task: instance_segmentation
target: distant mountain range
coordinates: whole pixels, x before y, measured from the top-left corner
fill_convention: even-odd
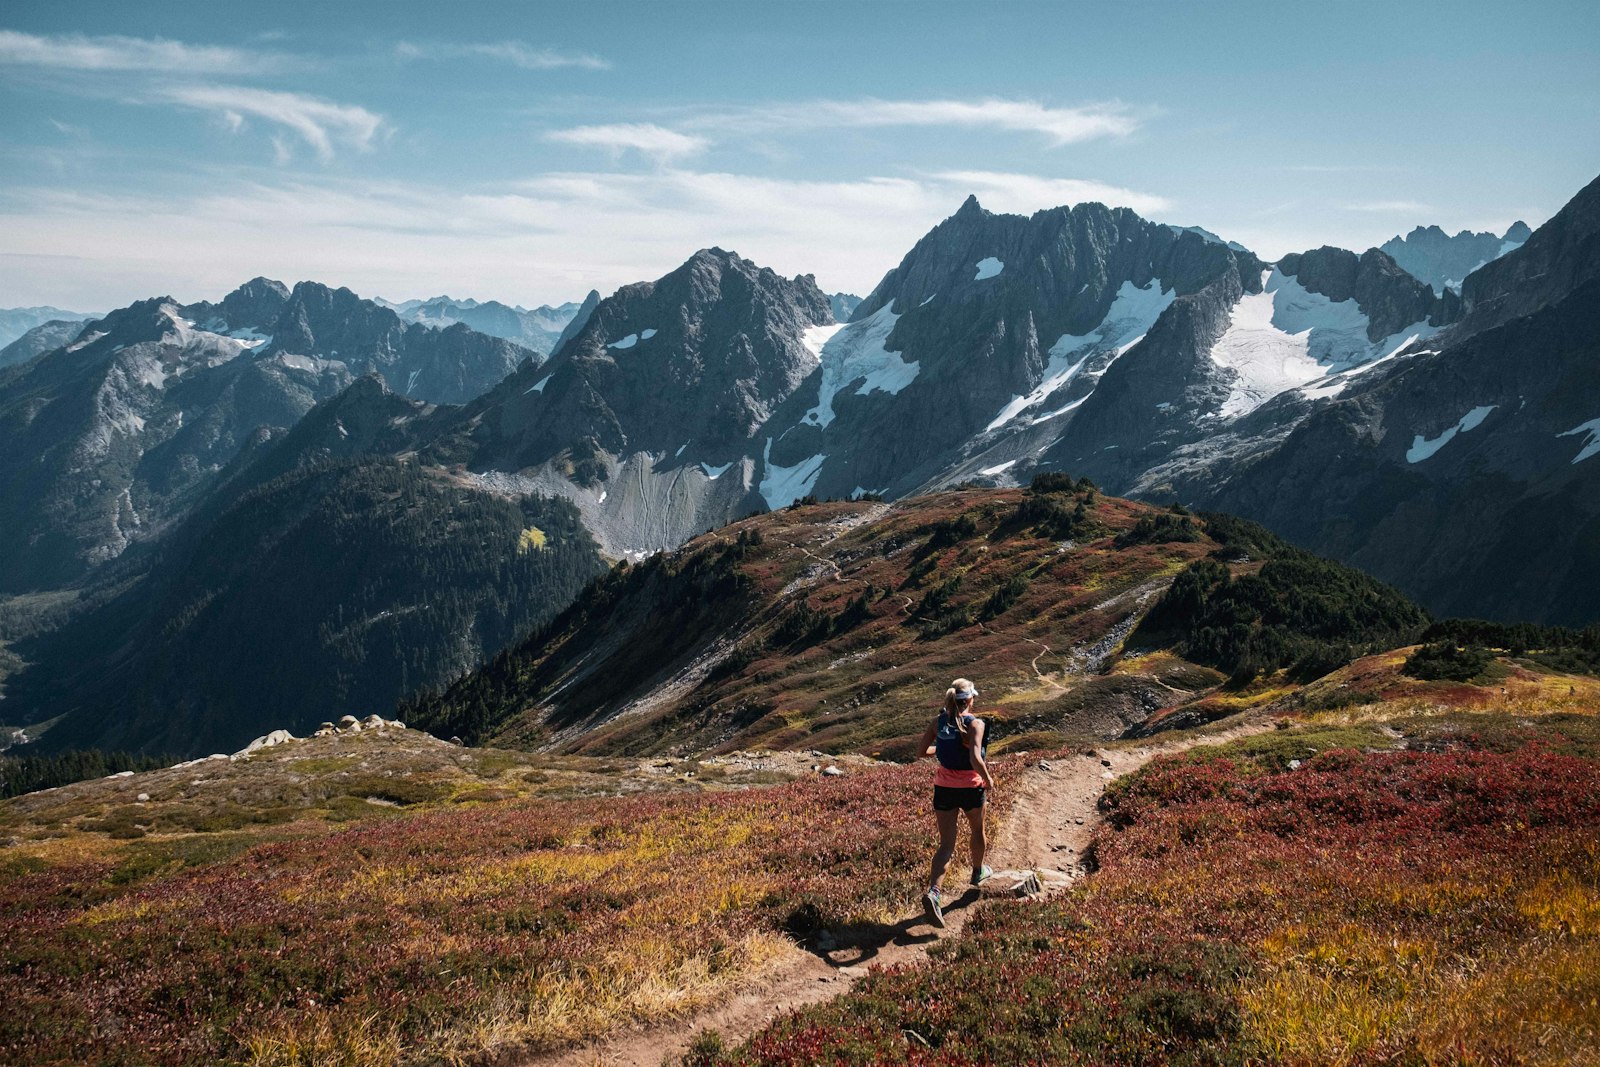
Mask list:
[[[86,321],[98,317],[94,314],[68,311],[48,306],[0,309],[0,368],[24,362],[44,352],[71,342]]]
[[[864,299],[823,292],[809,274],[788,279],[724,249],[706,248],[663,277],[560,308],[524,309],[443,297],[389,308],[341,289],[254,279],[217,304],[146,300],[79,327],[68,340],[0,374],[0,591],[75,604],[75,621],[15,647],[33,666],[9,682],[8,713],[34,722],[88,706],[59,737],[150,748],[194,735],[221,740],[265,721],[264,703],[226,696],[218,632],[272,652],[260,661],[285,670],[282,619],[316,632],[301,679],[364,709],[445,682],[560,608],[605,558],[638,560],[754,512],[810,498],[907,497],[972,484],[1006,488],[1051,470],[1090,479],[1117,495],[1231,511],[1394,584],[1436,612],[1581,624],[1600,618],[1600,322],[1600,182],[1538,229],[1441,290],[1383,250],[1312,249],[1267,263],[1234,242],[1091,203],[1020,216],[989,213],[973,198],[922,238]],[[558,330],[549,355],[468,325],[470,315],[495,328]],[[94,662],[96,677],[125,679],[121,696],[72,677],[70,665]],[[316,589],[360,599],[362,626]],[[162,708],[189,708],[183,727],[163,727]],[[1400,242],[1407,255],[1433,246],[1421,230]],[[559,552],[524,560],[554,530]],[[459,543],[461,561],[422,566]],[[278,598],[298,590],[299,613]]]
[[[1403,237],[1396,236],[1379,247],[1404,269],[1442,294],[1447,287],[1459,291],[1465,278],[1480,267],[1519,247],[1528,240],[1533,231],[1523,222],[1517,221],[1503,234],[1463,231],[1451,236],[1437,226],[1419,226]]]
[[[95,313],[75,312],[49,306],[37,306],[20,308],[0,308],[0,346],[7,346],[30,330],[51,321],[72,321],[81,322],[97,317]]]
[[[583,303],[566,303],[555,307],[543,306],[530,310],[519,306],[508,306],[497,301],[457,300],[444,295],[424,300],[409,300],[395,305],[377,298],[374,302],[390,309],[406,321],[437,329],[463,324],[481,333],[513,341],[541,356],[549,356],[567,326],[581,309]]]
[[[538,355],[520,346],[458,325],[439,330],[402,322],[396,314],[350,292],[303,281],[292,290],[277,282],[257,277],[217,303],[180,304],[167,296],[140,302],[84,325],[71,343],[0,372],[0,434],[9,446],[0,453],[0,593],[33,590],[70,583],[137,543],[150,543],[196,505],[260,427],[291,427],[318,402],[333,397],[364,373],[383,373],[398,393],[429,402],[464,402]]]

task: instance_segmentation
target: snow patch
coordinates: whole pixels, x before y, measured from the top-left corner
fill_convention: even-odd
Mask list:
[[[1587,433],[1589,435],[1582,448],[1570,463],[1574,464],[1578,463],[1600,453],[1600,418],[1595,418],[1557,436],[1564,437]]]
[[[822,353],[828,342],[838,333],[845,328],[844,324],[834,324],[808,327],[803,331],[801,339],[803,345],[820,364],[822,357]]]
[[[844,387],[861,380],[855,395],[865,395],[874,391],[897,394],[918,376],[920,366],[918,361],[905,362],[898,353],[887,351],[885,344],[899,317],[887,305],[867,318],[844,326],[817,327],[807,331],[809,348],[811,336],[823,331],[830,332],[817,349],[822,370],[818,403],[802,417],[804,423],[821,427],[827,427],[834,420],[833,399]]]
[[[931,294],[916,306],[921,307],[925,306],[935,299],[937,293]]]
[[[66,351],[70,353],[78,351],[89,345],[94,343],[108,335],[108,331],[95,331],[83,335],[71,345],[67,346]]]
[[[1438,330],[1425,322],[1415,324],[1375,343],[1367,340],[1368,319],[1353,299],[1337,302],[1305,289],[1299,282],[1274,268],[1263,273],[1263,292],[1243,295],[1232,311],[1229,328],[1212,349],[1212,360],[1237,373],[1221,415],[1231,418],[1247,414],[1282,392],[1311,385],[1333,374],[1393,356],[1409,344]]]
[[[715,480],[727,471],[733,464],[730,462],[718,467],[713,467],[708,464],[702,462],[700,465],[709,480]]]
[[[858,485],[852,490],[851,497],[852,501],[866,495],[882,496],[887,491],[887,487],[879,489],[868,489]]]
[[[1043,379],[1038,386],[1025,395],[1015,396],[984,429],[989,432],[1000,428],[1028,409],[1043,403],[1048,397],[1074,380],[1093,357],[1112,353],[1113,360],[1139,342],[1158,318],[1176,299],[1176,290],[1161,290],[1158,279],[1141,288],[1124,281],[1100,325],[1085,335],[1063,335],[1050,347]],[[1064,407],[1034,419],[1035,423],[1071,410],[1087,398],[1080,398]]]
[[[1438,438],[1428,439],[1419,434],[1414,436],[1413,442],[1406,454],[1407,462],[1413,464],[1429,459],[1453,439],[1459,432],[1468,432],[1478,427],[1497,405],[1474,407],[1456,423],[1446,430]]]
[[[420,370],[414,370],[410,373],[405,387],[404,392],[409,395],[414,387],[416,380],[420,374]]]
[[[252,328],[241,328],[226,332],[223,336],[239,341],[245,349],[256,349],[271,343],[273,335],[261,333]]]
[[[999,275],[1002,271],[1004,266],[1003,262],[993,257],[987,257],[977,262],[974,281],[982,281]]]
[[[536,392],[542,393],[546,385],[550,379],[552,375],[546,375],[525,391],[524,395]]]
[[[652,338],[657,334],[657,330],[653,328],[647,328],[640,332],[639,336],[640,340],[648,340]]]
[[[625,350],[633,347],[639,342],[639,334],[635,333],[631,333],[615,342],[611,343],[606,347],[619,350]]]
[[[782,467],[771,464],[770,455],[773,439],[769,437],[763,451],[763,476],[758,490],[772,510],[778,510],[809,494],[817,479],[827,456],[820,453],[810,457],[793,466]]]
[[[993,476],[1001,474],[1016,464],[1017,460],[1013,459],[991,467],[981,469],[976,473],[986,476]]]

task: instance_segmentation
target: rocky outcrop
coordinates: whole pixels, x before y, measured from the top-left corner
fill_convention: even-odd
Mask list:
[[[1284,256],[1276,265],[1283,274],[1294,277],[1309,291],[1324,295],[1336,303],[1353,299],[1369,321],[1367,339],[1376,342],[1418,321],[1444,327],[1460,316],[1460,301],[1452,291],[1438,297],[1433,290],[1405,271],[1391,256],[1376,248],[1359,255],[1340,248],[1325,246],[1311,251]]]

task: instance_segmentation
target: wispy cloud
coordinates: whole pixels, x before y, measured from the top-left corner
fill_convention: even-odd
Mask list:
[[[577,145],[605,148],[617,155],[626,150],[632,150],[659,160],[670,160],[698,153],[708,147],[710,142],[706,138],[682,133],[652,124],[641,123],[586,126],[554,131],[545,135],[547,140]]]
[[[194,45],[171,40],[114,36],[89,37],[80,35],[40,36],[0,29],[0,65],[83,71],[132,72],[158,72],[168,74],[243,74],[281,72],[303,66],[302,61],[285,54],[210,45]]]
[[[299,136],[325,161],[332,158],[335,143],[366,150],[383,125],[382,117],[358,106],[338,104],[300,93],[221,85],[184,85],[165,88],[155,94],[156,99],[214,113],[236,130],[243,127],[247,118],[259,119],[285,127]],[[274,143],[281,159],[286,147],[281,140]]]
[[[1126,136],[1137,130],[1152,112],[1113,101],[1070,107],[1055,107],[1029,100],[986,99],[978,100],[886,100],[867,98],[855,100],[822,100],[789,104],[760,105],[693,116],[683,124],[698,129],[763,132],[775,129],[821,128],[947,127],[996,130],[1039,134],[1051,145],[1059,146],[1101,138]]]
[[[1344,210],[1357,212],[1417,215],[1433,211],[1431,205],[1411,200],[1396,199],[1398,200],[1382,200],[1352,203],[1342,205]]]
[[[0,199],[0,230],[17,253],[40,253],[94,243],[105,280],[81,291],[65,266],[51,275],[0,266],[0,289],[39,302],[72,298],[84,306],[110,306],[152,293],[174,291],[191,298],[220,296],[245,278],[262,273],[348,285],[362,294],[401,298],[450,288],[514,301],[553,302],[667,273],[700,247],[720,244],[784,274],[815,273],[825,287],[866,292],[933,226],[974,190],[994,209],[1030,211],[1082,198],[1154,208],[1166,199],[1101,183],[984,171],[816,180],[664,167],[650,173],[576,171],[540,174],[519,182],[471,188],[284,175],[282,180],[222,183],[182,193],[88,197],[58,189],[18,189]]]
[[[470,43],[426,43],[402,42],[396,45],[395,53],[403,59],[454,59],[480,57],[498,59],[527,70],[547,70],[567,68],[594,70],[608,70],[613,65],[602,57],[587,53],[569,53],[550,48],[540,48],[518,41]]]

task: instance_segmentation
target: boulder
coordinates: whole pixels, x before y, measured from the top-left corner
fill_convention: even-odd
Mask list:
[[[240,752],[234,755],[245,755],[261,749],[272,747],[298,739],[286,730],[278,729],[255,739]]]
[[[1022,898],[1034,896],[1042,892],[1042,886],[1037,873],[1032,870],[1005,870],[995,872],[983,882],[980,888],[981,894],[984,898]]]

